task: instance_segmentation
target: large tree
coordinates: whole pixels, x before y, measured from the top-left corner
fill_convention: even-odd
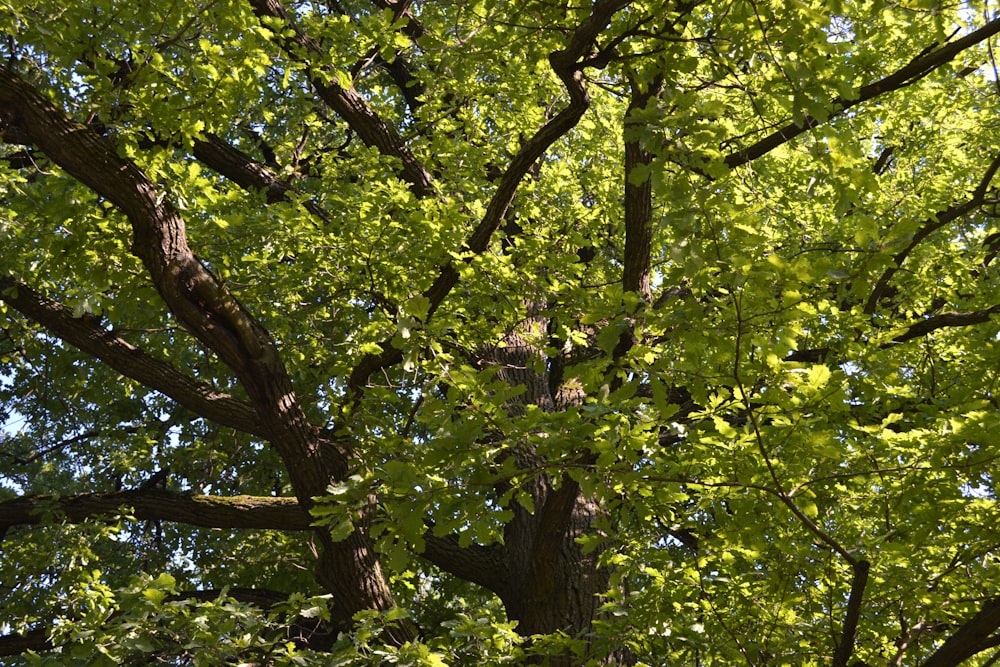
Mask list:
[[[996,470],[1000,449],[1000,261],[1000,86],[993,48],[1000,21],[990,2],[766,0],[523,2],[220,0],[149,2],[14,0],[0,13],[0,415],[0,652],[10,664],[374,664],[923,665],[992,665],[1000,654],[1000,541]]]

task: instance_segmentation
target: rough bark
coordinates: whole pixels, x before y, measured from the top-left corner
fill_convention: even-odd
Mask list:
[[[248,394],[265,433],[282,458],[299,503],[307,509],[315,496],[323,495],[331,479],[345,478],[351,454],[347,448],[321,436],[319,429],[308,421],[271,337],[191,251],[188,245],[184,221],[172,204],[134,163],[120,157],[111,143],[84,125],[72,120],[8,68],[0,66],[0,118],[5,127],[15,127],[66,172],[120,209],[132,223],[132,252],[143,261],[152,282],[175,317],[232,370]],[[332,611],[335,624],[349,628],[354,614],[362,609],[386,609],[395,605],[369,539],[357,530],[345,540],[334,544],[325,531],[318,531],[322,550],[318,563],[317,578],[336,598]],[[411,634],[401,627],[397,639],[404,642]]]
[[[545,476],[535,481],[532,493],[541,508],[533,515],[523,508],[515,508],[515,517],[505,532],[507,578],[496,592],[504,603],[508,616],[519,621],[518,632],[525,636],[563,632],[572,637],[585,637],[598,613],[601,596],[607,592],[610,572],[598,564],[599,549],[585,555],[576,539],[590,533],[599,510],[592,501],[580,496],[578,486],[567,478],[560,480],[561,486],[557,487]],[[573,659],[567,656],[551,664],[575,664]]]
[[[0,502],[0,530],[17,525],[34,525],[42,523],[46,514],[53,514],[58,518],[73,522],[77,522],[127,511],[138,519],[170,521],[211,528],[250,529],[268,529],[286,531],[310,531],[311,517],[294,498],[250,496],[210,496],[156,489],[145,489],[110,493],[91,493],[63,497],[53,496],[28,496]]]
[[[194,141],[193,153],[196,158],[234,183],[247,190],[264,192],[268,203],[289,201],[296,192],[294,188],[279,179],[270,168],[253,160],[244,153],[213,134],[207,134],[204,139]],[[331,222],[329,215],[312,200],[307,200],[302,204],[305,209],[325,223]]]
[[[71,309],[38,293],[27,285],[8,276],[0,276],[0,299],[59,338],[100,360],[119,373],[167,396],[204,418],[234,429],[261,437],[265,437],[264,427],[252,406],[194,379],[167,362],[155,358],[102,326],[95,317],[74,317]]]

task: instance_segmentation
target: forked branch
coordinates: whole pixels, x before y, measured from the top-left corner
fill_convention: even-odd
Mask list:
[[[261,437],[266,437],[265,429],[253,407],[185,374],[171,364],[153,357],[104,327],[92,317],[74,317],[71,309],[38,293],[25,284],[7,276],[0,276],[0,299],[58,338],[103,362],[119,373],[165,395],[204,418],[222,425]]]

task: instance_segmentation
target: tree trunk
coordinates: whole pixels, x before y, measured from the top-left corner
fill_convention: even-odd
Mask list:
[[[577,538],[593,533],[600,508],[580,493],[579,485],[566,475],[555,477],[546,472],[536,472],[530,479],[519,484],[518,492],[530,495],[533,513],[515,498],[508,505],[515,515],[506,527],[504,537],[504,575],[493,588],[502,601],[509,619],[518,621],[517,632],[524,637],[565,633],[568,637],[587,641],[610,580],[609,570],[599,566],[600,548],[585,554]],[[513,415],[523,414],[528,404],[549,412],[572,408],[582,402],[584,393],[568,391],[551,381],[551,371],[537,372],[533,369],[550,367],[538,342],[545,339],[548,322],[539,303],[529,303],[527,318],[516,331],[505,336],[501,345],[483,352],[484,361],[500,366],[498,376],[511,385],[525,387],[525,391],[507,403],[507,411]],[[527,473],[546,470],[547,459],[529,448],[521,448],[512,452],[519,468]],[[580,665],[581,656],[566,654],[547,657],[547,665]],[[592,455],[585,449],[572,454],[584,460]],[[502,495],[508,488],[501,484],[496,491]]]
[[[578,495],[575,483],[565,479],[559,489],[551,488],[548,481],[539,481],[548,497],[544,510],[532,515],[522,508],[516,511],[516,516],[506,531],[508,577],[505,589],[498,591],[510,619],[518,621],[517,631],[523,636],[563,632],[573,638],[587,639],[599,608],[601,597],[608,590],[609,572],[598,565],[599,549],[585,554],[575,539],[590,531],[597,514],[596,505]],[[565,655],[551,660],[553,665],[579,664],[580,657]]]

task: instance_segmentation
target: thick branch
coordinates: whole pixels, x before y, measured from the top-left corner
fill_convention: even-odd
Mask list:
[[[644,144],[642,134],[646,124],[641,113],[662,88],[663,78],[658,75],[645,91],[641,90],[635,80],[630,81],[632,92],[624,122],[625,154],[624,210],[625,226],[625,240],[623,278],[623,291],[638,293],[645,304],[651,300],[650,275],[652,232],[652,193],[650,169],[653,156]]]
[[[19,655],[31,651],[38,653],[51,650],[53,647],[48,637],[48,632],[45,630],[36,630],[23,634],[16,634],[0,636],[0,656],[10,656]]]
[[[13,124],[24,130],[43,151],[73,177],[113,203],[127,215],[133,227],[133,252],[142,259],[155,285],[182,323],[239,373],[246,370],[247,357],[260,357],[264,352],[259,329],[212,275],[192,254],[187,244],[185,225],[177,212],[135,164],[119,157],[113,145],[88,127],[72,120],[10,70],[0,67],[0,106]]]
[[[311,81],[324,102],[334,110],[368,146],[376,148],[384,155],[397,158],[402,162],[401,177],[409,183],[414,194],[423,197],[432,192],[432,177],[410,150],[397,131],[380,117],[354,88],[345,88],[336,83],[337,72],[327,69],[311,72]],[[311,59],[322,60],[325,56],[320,46],[300,29],[293,17],[278,0],[249,0],[255,14],[261,18],[269,17],[281,21],[291,30],[291,35],[282,39],[281,46],[290,57],[297,62],[311,66]]]
[[[310,530],[311,517],[294,498],[259,496],[233,496],[227,497],[200,495],[155,489],[83,494],[65,497],[49,496],[27,496],[0,503],[0,529],[18,525],[35,525],[43,523],[46,515],[52,513],[73,523],[81,522],[94,517],[113,515],[129,507],[137,519],[168,521],[209,528],[248,529],[266,529],[288,531],[301,531]]]
[[[934,331],[942,328],[967,326],[989,322],[994,314],[1000,313],[1000,303],[986,309],[962,313],[945,313],[930,317],[909,326],[906,331],[894,338],[890,344],[905,342],[912,339],[924,336]]]
[[[424,535],[425,549],[421,556],[444,571],[462,579],[475,583],[493,591],[497,591],[508,575],[503,558],[503,548],[498,545],[491,546],[471,545],[464,547],[459,544],[458,537],[453,535],[437,537],[429,531]]]
[[[291,186],[279,180],[269,168],[253,160],[247,155],[213,134],[207,134],[205,139],[194,141],[193,154],[197,159],[246,190],[259,190],[265,192],[268,202],[290,201],[295,191]],[[308,200],[303,203],[304,208],[325,223],[330,223],[329,215],[312,200]]]
[[[222,425],[266,438],[265,430],[252,406],[227,394],[218,392],[208,385],[197,381],[166,362],[154,358],[113,333],[101,327],[95,319],[74,317],[71,309],[41,295],[25,285],[9,277],[0,276],[0,299],[55,336],[102,361],[117,372],[165,395],[204,418]]]
[[[993,599],[986,602],[978,613],[957,629],[934,654],[923,663],[920,667],[955,667],[973,655],[992,646],[990,636],[1000,628],[1000,599]]]
[[[550,64],[565,86],[570,99],[566,107],[546,123],[522,146],[505,171],[481,221],[468,239],[463,250],[475,254],[484,252],[507,212],[523,179],[536,162],[552,144],[575,126],[589,107],[590,101],[582,76],[583,59],[590,54],[595,39],[606,26],[615,12],[630,3],[626,0],[602,0],[595,3],[593,12],[575,31],[567,48],[550,54]],[[359,391],[373,372],[401,360],[401,352],[388,340],[381,343],[382,353],[364,357],[351,373],[348,384],[353,391]],[[434,313],[459,280],[459,273],[452,263],[443,266],[435,282],[423,293],[429,300],[428,318]]]
[[[423,105],[424,83],[416,77],[403,55],[402,50],[397,48],[391,61],[385,60],[380,53],[380,48],[376,45],[370,51],[366,58],[355,66],[353,72],[357,73],[372,63],[387,72],[403,96],[411,113],[416,111]],[[403,19],[401,31],[415,43],[424,33],[423,29],[412,13],[410,6],[413,0],[403,0],[391,3],[374,1],[374,4],[383,9],[390,9],[393,14],[393,23]]]
[[[289,594],[270,589],[257,588],[228,587],[222,590],[216,589],[203,589],[184,592],[169,596],[169,600],[195,600],[207,602],[213,601],[223,597],[229,597],[244,603],[256,606],[262,609],[268,609],[274,606],[288,601]]]
[[[921,79],[939,67],[951,61],[960,53],[1000,32],[1000,18],[989,22],[981,28],[964,37],[916,58],[902,68],[878,81],[862,87],[854,99],[837,98],[833,100],[831,118],[839,115],[854,106],[879,96],[905,87]],[[725,158],[724,163],[731,168],[746,164],[760,157],[820,124],[818,120],[807,115],[801,122],[788,125],[744,149],[733,153]]]
[[[75,178],[111,202],[128,216],[133,232],[132,251],[143,261],[155,286],[179,321],[221,358],[234,371],[250,397],[269,439],[281,456],[301,506],[310,507],[314,498],[324,494],[331,479],[343,479],[348,473],[350,451],[320,436],[319,429],[309,422],[292,386],[272,338],[188,248],[185,225],[177,210],[135,164],[120,157],[112,144],[89,128],[72,120],[12,71],[0,65],[0,116],[8,125],[20,128],[50,159]],[[369,539],[356,529],[345,541],[334,544],[328,533],[318,531],[322,546],[316,578],[338,601],[331,610],[338,623],[347,628],[356,611],[393,608],[394,602]],[[391,634],[400,643],[411,638],[408,627]]]
[[[832,665],[834,667],[847,667],[848,661],[853,653],[856,632],[861,610],[861,606],[865,589],[867,584],[870,567],[870,562],[866,560],[858,560],[853,567],[853,579],[840,641],[835,654]]]
[[[396,19],[405,18],[406,22],[402,28],[402,32],[415,42],[426,34],[424,27],[413,13],[412,8],[413,0],[372,0],[373,4],[380,8],[392,10]]]
[[[976,311],[962,312],[949,312],[927,317],[908,326],[905,331],[881,346],[886,348],[924,336],[943,328],[971,326],[988,322],[992,320],[994,315],[1000,313],[1000,304],[996,304],[988,308]],[[831,355],[831,349],[827,347],[798,350],[787,355],[783,360],[787,362],[826,363],[842,363],[842,361]]]
[[[189,249],[184,222],[171,203],[133,162],[120,158],[113,144],[87,127],[72,120],[8,68],[0,67],[0,111],[8,124],[20,128],[52,160],[72,176],[114,204],[127,215],[133,230],[132,251],[142,260],[160,294],[179,321],[212,350],[234,371],[250,396],[260,418],[286,464],[298,497],[305,503],[324,492],[331,476],[347,470],[347,463],[338,451],[330,447],[328,457],[321,454],[316,429],[308,422],[270,336]]]
[[[540,509],[536,541],[533,547],[533,561],[538,568],[544,568],[547,564],[552,562],[553,556],[561,547],[571,526],[580,494],[580,484],[565,474],[558,489],[550,485],[544,503]]]

